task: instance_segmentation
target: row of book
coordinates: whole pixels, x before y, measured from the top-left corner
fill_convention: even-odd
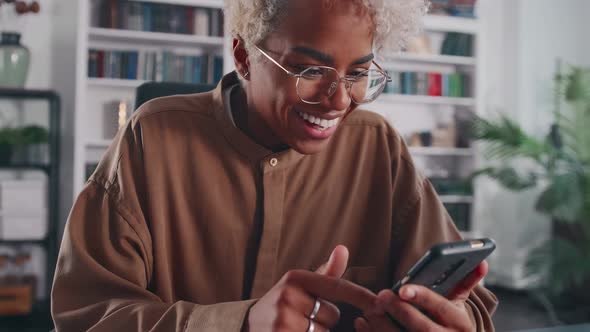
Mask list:
[[[154,81],[215,84],[221,79],[223,72],[223,56],[211,54],[195,55],[185,55],[167,51],[160,52],[152,51],[114,51],[90,49],[88,63],[88,77],[95,78],[109,78]]]
[[[388,83],[385,89],[384,93],[411,95],[441,96],[448,97],[468,97],[472,95],[471,78],[469,75],[462,73],[452,73],[448,74],[425,72],[403,72],[387,71],[392,78],[392,82]]]
[[[430,0],[431,4],[430,11],[431,14],[443,14],[462,17],[467,17],[471,18],[475,17],[475,12],[476,0]]]
[[[223,27],[223,14],[221,9],[217,8],[205,8],[174,5],[132,1],[108,0],[95,0],[94,5],[93,12],[99,13],[92,25],[98,27],[116,29],[184,34],[210,36],[223,36],[224,32]]]

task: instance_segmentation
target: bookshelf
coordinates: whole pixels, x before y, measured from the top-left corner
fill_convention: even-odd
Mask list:
[[[482,21],[486,17],[481,4],[489,0],[478,0],[476,10],[477,18],[469,18],[438,15],[429,15],[425,18],[424,35],[417,46],[409,45],[405,52],[389,55],[379,64],[392,75],[394,88],[390,88],[374,103],[369,105],[367,109],[381,114],[390,121],[406,140],[416,165],[426,176],[432,179],[436,189],[441,193],[439,197],[457,224],[464,237],[479,237],[477,220],[473,220],[473,206],[476,202],[477,188],[467,188],[460,183],[470,176],[479,161],[479,152],[477,146],[471,146],[465,139],[441,140],[438,136],[449,128],[454,129],[446,131],[446,135],[459,136],[466,131],[466,127],[457,123],[482,112],[483,105],[482,96],[485,89],[484,69],[485,41]],[[461,87],[452,96],[449,92],[449,77],[455,74],[461,75]],[[467,46],[460,50],[449,48],[453,37],[456,46],[458,38],[463,38]],[[404,81],[400,73],[412,73],[412,79]],[[403,86],[409,82],[413,85],[413,90]],[[440,78],[433,78],[432,74],[437,74]],[[427,73],[422,76],[413,73]],[[425,84],[420,90],[419,84]],[[439,86],[446,84],[445,88]]]
[[[73,179],[74,197],[80,192],[86,180],[86,174],[99,160],[111,142],[111,137],[106,134],[105,127],[112,125],[111,118],[121,110],[121,103],[125,104],[127,117],[134,108],[135,91],[141,84],[150,80],[213,83],[223,73],[224,51],[228,43],[223,36],[223,21],[221,17],[222,0],[131,0],[124,1],[98,0],[80,0],[78,7],[78,19],[76,61],[76,82],[74,136],[74,160]],[[181,76],[187,71],[193,74]]]

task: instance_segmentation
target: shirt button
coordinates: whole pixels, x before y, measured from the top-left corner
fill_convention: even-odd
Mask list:
[[[271,158],[269,162],[272,167],[275,167],[278,163],[278,159],[276,158]]]

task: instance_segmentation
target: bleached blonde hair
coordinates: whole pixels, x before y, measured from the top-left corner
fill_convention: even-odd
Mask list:
[[[398,51],[404,46],[410,37],[420,32],[422,28],[422,17],[426,14],[429,4],[429,0],[316,0],[324,4],[332,5],[339,1],[351,1],[361,6],[370,16],[374,25],[374,34],[373,47],[377,55],[388,54]],[[239,36],[245,43],[246,48],[250,54],[257,54],[257,52],[252,52],[253,46],[261,42],[278,27],[289,1],[298,1],[296,0],[225,0],[225,18],[228,22],[230,31],[234,37]]]

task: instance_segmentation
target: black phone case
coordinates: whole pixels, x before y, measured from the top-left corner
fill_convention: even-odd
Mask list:
[[[444,243],[433,246],[409,271],[406,276],[396,283],[393,287],[393,291],[397,293],[402,286],[409,283],[421,285],[427,287],[444,296],[445,296],[484,260],[494,250],[496,246],[493,240],[488,238],[483,239],[469,240],[448,243]],[[475,248],[474,241],[482,241]]]

